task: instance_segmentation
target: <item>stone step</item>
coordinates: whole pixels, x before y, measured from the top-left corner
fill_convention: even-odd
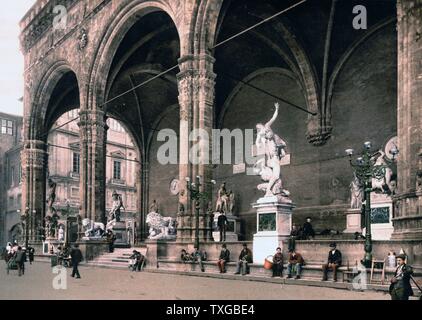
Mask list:
[[[186,272],[199,272],[201,271],[198,263],[184,263],[180,261],[164,260],[158,260],[158,267],[162,270]],[[302,267],[301,277],[305,279],[317,279],[321,280],[322,276],[322,264],[314,264],[310,265],[308,264]],[[255,276],[271,277],[273,272],[262,267],[264,265],[255,264],[250,264],[250,275]],[[203,264],[206,273],[219,273],[218,267],[216,261],[205,261]],[[342,281],[347,279],[347,275],[343,273],[349,270],[345,267],[339,267],[337,274],[338,281]],[[226,265],[227,274],[234,274],[237,266],[235,262],[231,262]],[[374,270],[374,276],[373,283],[377,282],[381,283],[381,270]],[[388,280],[394,275],[394,269],[390,270],[386,270],[386,278],[383,283],[388,283]],[[283,276],[287,276],[287,265],[284,265],[283,272]],[[370,277],[370,270],[368,268],[367,280],[369,283]],[[332,279],[332,272],[328,272],[329,279]]]

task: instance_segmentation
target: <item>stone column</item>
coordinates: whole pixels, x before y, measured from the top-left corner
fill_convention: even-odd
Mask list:
[[[394,216],[393,220],[394,232],[391,238],[398,239],[422,239],[422,189],[418,178],[422,173],[422,110],[421,106],[422,96],[422,0],[400,0],[397,5],[398,15],[398,22],[397,27],[398,37],[398,141],[400,152],[398,158],[398,191],[394,199]]]
[[[34,140],[28,140],[24,142],[24,147],[21,153],[22,177],[22,207],[21,212],[24,213],[28,207],[30,217],[26,223],[29,228],[29,239],[33,241],[37,239],[37,232],[43,225],[43,220],[45,216],[46,208],[46,174],[48,163],[48,154],[46,150],[47,146],[44,141]]]
[[[95,221],[107,223],[106,214],[105,198],[106,190],[106,172],[105,167],[106,163],[105,159],[106,155],[107,127],[104,111],[99,110],[82,110],[80,113],[80,120],[78,124],[80,128],[81,145],[80,168],[80,184],[81,216]]]
[[[147,162],[137,163],[136,170],[136,177],[137,199],[137,209],[138,213],[137,228],[137,233],[138,241],[144,241],[148,236],[147,228],[146,223],[146,215],[149,211],[148,197],[149,169],[149,163]]]
[[[213,123],[213,116],[215,75],[213,71],[214,58],[209,55],[188,55],[179,59],[180,71],[178,75],[180,118],[179,159],[179,175],[181,186],[181,191],[179,195],[179,202],[183,205],[185,209],[183,214],[179,213],[178,218],[178,228],[177,239],[180,241],[193,241],[195,238],[195,230],[196,220],[195,209],[190,199],[189,193],[186,189],[186,183],[185,178],[189,177],[191,182],[195,181],[197,175],[201,176],[202,181],[201,191],[211,193],[212,188],[210,182],[212,178],[212,170],[209,162],[211,158],[211,142]],[[208,201],[204,200],[201,204],[201,208],[199,222],[199,237],[201,241],[210,239],[210,233],[206,208]],[[193,144],[197,144],[201,149],[205,151],[201,156],[197,164],[191,163],[191,158],[189,154]],[[189,134],[196,129],[200,129],[208,134],[209,140],[189,141]],[[208,144],[209,150],[205,148]]]

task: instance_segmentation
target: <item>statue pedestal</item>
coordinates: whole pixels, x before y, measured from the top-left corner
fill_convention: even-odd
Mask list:
[[[346,229],[342,232],[345,233],[353,234],[357,232],[362,234],[361,221],[361,210],[359,209],[348,209],[346,212],[347,216],[346,217]]]
[[[238,241],[238,236],[240,233],[240,219],[237,217],[230,214],[226,215],[228,222],[228,224],[226,230],[226,242],[234,242]],[[214,241],[219,242],[220,240],[220,233],[218,227],[218,217],[222,214],[218,212],[216,212],[215,214],[214,212],[213,230],[212,234],[214,239]]]
[[[373,192],[371,195],[371,226],[372,240],[390,240],[392,234],[394,230],[392,220],[392,214],[393,208],[391,196],[385,194],[381,194]],[[363,231],[365,234],[365,227]]]
[[[263,264],[266,257],[275,253],[277,246],[282,248],[283,244],[282,241],[289,238],[291,232],[292,222],[292,211],[295,206],[292,202],[280,202],[277,197],[262,197],[257,202],[251,205],[257,210],[257,232],[254,236],[253,241],[253,257],[254,263]]]
[[[116,240],[114,244],[115,247],[130,247],[128,236],[128,234],[126,224],[124,221],[118,221],[120,222],[115,222],[115,224],[112,229],[112,230],[116,237]]]

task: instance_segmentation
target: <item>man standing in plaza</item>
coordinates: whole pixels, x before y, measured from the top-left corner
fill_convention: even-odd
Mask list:
[[[409,300],[409,297],[414,295],[410,282],[411,276],[413,272],[412,268],[405,263],[406,256],[401,254],[397,256],[397,262],[398,266],[395,272],[394,276],[391,280],[391,284],[389,290],[392,300]]]
[[[72,249],[70,254],[73,268],[72,272],[71,277],[75,277],[76,274],[76,278],[79,279],[81,278],[79,273],[78,266],[79,264],[83,259],[82,253],[80,249],[78,244],[75,244],[73,249]]]
[[[228,263],[230,259],[230,251],[227,249],[226,244],[222,244],[222,249],[220,253],[219,259],[217,263],[218,267],[219,267],[220,273],[226,273],[226,269],[225,267],[226,263]]]
[[[242,269],[242,275],[248,274],[249,272],[249,268],[248,264],[253,262],[251,249],[247,248],[247,243],[243,243],[243,248],[239,256],[239,259],[237,265],[237,269],[235,274],[240,274],[240,270]]]
[[[337,269],[341,266],[342,262],[342,255],[340,251],[336,247],[336,243],[332,242],[330,245],[331,250],[329,251],[327,264],[322,265],[323,275],[322,281],[326,281],[328,280],[328,276],[327,276],[329,268],[330,269],[332,269],[333,273],[333,281],[336,282],[337,280]]]
[[[108,244],[109,246],[109,253],[115,252],[114,251],[114,243],[116,239],[116,237],[114,233],[109,229],[108,231],[107,229],[107,236],[106,234]]]

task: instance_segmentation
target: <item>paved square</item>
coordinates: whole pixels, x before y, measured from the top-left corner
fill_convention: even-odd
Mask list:
[[[364,292],[355,292],[337,289],[255,282],[256,281],[227,280],[144,272],[135,273],[124,270],[118,270],[87,267],[80,267],[82,279],[74,279],[69,276],[71,269],[67,269],[67,290],[57,290],[53,288],[53,279],[58,274],[53,274],[50,265],[46,263],[38,263],[26,266],[26,274],[18,278],[17,271],[13,271],[7,276],[4,262],[2,262],[2,269],[0,273],[0,299],[18,299],[67,300],[71,299],[128,300],[215,300],[226,299],[243,300],[258,299],[273,300],[280,299],[284,300],[293,299],[337,299],[370,300],[374,299],[381,300],[391,299],[388,294],[370,291]]]

